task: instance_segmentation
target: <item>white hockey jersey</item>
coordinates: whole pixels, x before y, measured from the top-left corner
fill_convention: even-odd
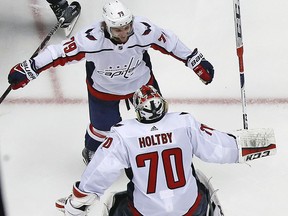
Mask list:
[[[112,127],[111,131],[107,139],[97,150],[92,160],[89,164],[82,176],[79,188],[84,191],[94,193],[99,196],[103,195],[104,191],[118,178],[124,168],[131,168],[133,175],[131,181],[134,185],[133,198],[133,203],[135,207],[142,215],[156,216],[177,216],[184,215],[193,205],[198,194],[196,180],[192,172],[192,159],[194,155],[206,162],[221,163],[237,163],[239,155],[238,147],[234,138],[227,134],[210,128],[196,121],[190,114],[184,113],[168,113],[159,122],[148,124],[144,124],[139,122],[135,119],[123,121]]]
[[[149,55],[147,51],[150,47],[160,51],[165,54],[168,54],[185,63],[192,51],[183,44],[173,32],[159,27],[155,25],[145,18],[135,16],[133,23],[133,33],[125,44],[117,44],[110,40],[108,33],[101,28],[101,21],[81,31],[69,40],[65,40],[61,44],[49,46],[34,58],[37,71],[41,72],[52,66],[65,65],[65,64],[86,59],[87,86],[90,93],[96,97],[106,100],[122,99],[131,97],[134,92],[143,85],[148,84],[153,79],[152,68]]]

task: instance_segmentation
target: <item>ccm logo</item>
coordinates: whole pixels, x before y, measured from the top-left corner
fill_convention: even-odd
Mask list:
[[[264,157],[269,156],[271,151],[270,150],[266,150],[268,151],[260,152],[248,155],[246,158],[246,161],[248,161],[261,158]]]

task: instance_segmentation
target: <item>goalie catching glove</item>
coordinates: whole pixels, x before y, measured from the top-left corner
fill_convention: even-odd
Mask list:
[[[202,82],[206,85],[212,82],[214,75],[214,69],[210,62],[207,61],[201,53],[199,53],[197,47],[192,53],[189,57],[188,55],[186,66],[187,66],[193,70],[198,76]]]
[[[69,216],[85,216],[87,215],[89,206],[93,204],[95,201],[99,199],[98,196],[92,193],[87,193],[82,191],[78,188],[80,182],[76,182],[73,186],[73,191],[71,195],[66,198],[62,198],[57,200],[55,204],[57,209],[64,213],[64,215]]]
[[[32,59],[28,59],[30,60],[25,60],[25,61],[16,65],[11,69],[9,74],[8,77],[8,81],[11,85],[12,89],[16,90],[17,89],[21,87],[21,88],[27,85],[31,80],[35,79],[38,75],[35,65],[35,61]]]
[[[269,128],[260,128],[258,129],[243,129],[232,133],[236,138],[238,146],[239,146],[240,152],[239,162],[245,162],[265,157],[273,155],[277,154],[276,153],[276,143],[275,139],[274,130]]]

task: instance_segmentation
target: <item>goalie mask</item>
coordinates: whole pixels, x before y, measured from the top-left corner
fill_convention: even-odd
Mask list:
[[[133,18],[133,16],[130,10],[122,3],[118,0],[114,0],[107,2],[103,7],[103,15],[102,15],[107,27],[107,30],[110,35],[110,37],[114,37],[117,38],[117,35],[113,35],[111,31],[111,28],[121,28],[126,26],[131,25],[131,30],[130,28],[129,37],[133,32],[132,24]]]
[[[163,98],[153,86],[148,85],[144,85],[134,93],[133,98],[133,105],[134,105],[137,116],[137,120],[143,123],[151,123],[156,122],[163,118],[165,114],[166,114],[168,109],[168,105],[167,101]]]

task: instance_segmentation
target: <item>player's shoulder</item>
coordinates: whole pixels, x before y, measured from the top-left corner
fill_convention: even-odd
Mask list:
[[[191,117],[191,114],[187,112],[170,112],[165,115],[172,117],[170,118],[187,118]]]
[[[104,37],[104,32],[102,28],[102,22],[99,21],[84,27],[83,29],[78,32],[79,37],[88,41],[95,42],[99,41],[100,39]]]
[[[152,26],[153,24],[147,17],[139,16],[134,16],[133,22],[137,24],[138,23],[146,22],[151,24]]]
[[[178,125],[186,126],[192,124],[190,123],[195,121],[195,119],[190,113],[186,112],[170,112],[168,113],[167,113],[165,117],[166,121],[173,122],[177,122],[177,126]]]
[[[139,124],[139,122],[135,119],[126,119],[124,120],[123,120],[120,122],[112,126],[113,129],[118,130],[126,130],[126,128],[131,127],[131,128],[136,127],[134,126]]]
[[[139,33],[146,35],[147,35],[155,30],[156,27],[148,18],[140,16],[134,16],[133,25],[134,32]]]

